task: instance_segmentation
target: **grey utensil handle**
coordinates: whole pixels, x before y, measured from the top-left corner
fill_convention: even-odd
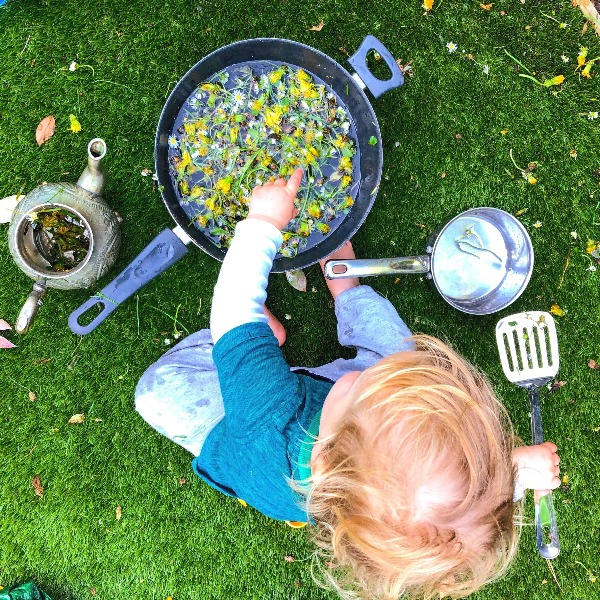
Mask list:
[[[405,274],[428,273],[430,269],[430,259],[429,255],[420,255],[420,256],[374,259],[329,260],[325,263],[324,270],[325,276],[329,279],[372,276],[396,274]]]
[[[560,543],[555,513],[552,500],[552,493],[550,492],[535,502],[535,521],[536,543],[539,554],[546,559],[554,559],[559,555],[560,549]],[[536,445],[543,443],[544,439],[541,416],[541,411],[539,397],[539,389],[529,389],[530,411],[533,444]]]
[[[382,42],[372,35],[367,35],[356,52],[347,60],[374,97],[377,98],[387,91],[400,86],[404,83],[404,76],[402,71],[393,56],[382,43]],[[390,70],[392,75],[390,79],[386,80],[381,80],[374,76],[367,66],[366,60],[368,53],[371,49],[377,51]]]

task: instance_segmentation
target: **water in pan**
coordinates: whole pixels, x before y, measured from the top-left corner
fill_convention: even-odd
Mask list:
[[[179,201],[191,222],[218,246],[228,246],[236,223],[246,216],[252,187],[279,176],[288,177],[296,167],[302,167],[306,172],[295,204],[301,213],[286,228],[280,255],[290,257],[317,244],[337,228],[353,205],[360,184],[359,155],[355,126],[341,99],[320,79],[296,66],[274,61],[252,61],[233,65],[204,81],[184,104],[175,121],[169,141],[170,172]]]
[[[432,273],[438,288],[442,294],[453,300],[478,300],[498,289],[506,277],[508,253],[505,241],[502,234],[495,225],[480,217],[461,217],[448,225],[442,232],[436,243],[432,265]]]

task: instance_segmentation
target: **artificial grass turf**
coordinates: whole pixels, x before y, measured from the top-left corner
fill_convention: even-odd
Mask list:
[[[108,181],[103,196],[123,217],[123,245],[118,262],[97,287],[107,284],[162,228],[174,225],[144,169],[153,167],[154,131],[169,90],[196,61],[225,44],[251,37],[283,37],[309,44],[346,66],[343,50],[353,53],[367,33],[373,34],[415,71],[402,88],[372,101],[382,132],[384,156],[383,178],[374,208],[353,241],[360,257],[422,254],[430,231],[465,209],[486,205],[517,213],[531,235],[536,256],[534,274],[522,298],[501,313],[483,317],[465,315],[448,306],[421,276],[381,277],[367,281],[395,304],[411,329],[444,337],[487,373],[506,404],[520,437],[530,437],[526,392],[504,381],[492,332],[498,318],[524,309],[548,309],[555,302],[568,311],[558,322],[563,387],[542,401],[546,437],[558,443],[569,487],[554,493],[563,550],[553,565],[562,595],[545,562],[536,554],[532,527],[525,528],[518,558],[506,577],[475,595],[479,598],[598,598],[600,533],[598,516],[599,372],[586,366],[590,358],[600,362],[598,274],[585,250],[586,239],[600,239],[598,169],[600,119],[585,116],[599,107],[597,79],[582,79],[574,69],[579,46],[588,46],[590,58],[600,55],[600,44],[591,30],[582,35],[583,18],[570,2],[497,1],[488,12],[476,2],[438,2],[426,17],[419,1],[374,4],[339,0],[306,6],[290,2],[174,0],[158,3],[113,0],[42,2],[9,0],[0,12],[0,197],[30,190],[43,181],[75,181],[84,167],[87,142],[96,135],[106,139]],[[142,371],[166,349],[165,338],[173,338],[173,314],[191,331],[207,326],[211,295],[219,264],[194,247],[187,257],[124,304],[95,333],[79,338],[67,330],[67,315],[91,295],[91,290],[64,292],[50,289],[31,332],[21,337],[8,333],[18,348],[0,351],[0,417],[3,427],[0,469],[0,585],[32,577],[56,599],[109,598],[334,598],[311,583],[307,532],[289,530],[207,487],[192,474],[188,453],[152,432],[133,411],[133,390]],[[319,268],[308,267],[309,292],[295,292],[279,274],[270,280],[270,306],[278,316],[290,315],[285,353],[291,364],[321,364],[347,352],[331,343],[336,327]],[[12,261],[4,234],[0,238],[0,316],[13,324],[32,283]],[[55,136],[40,148],[33,138],[38,121],[50,113],[58,119]],[[518,75],[527,73],[506,51],[542,81],[563,72],[567,79],[561,88],[544,88]],[[535,160],[538,183],[530,186],[508,158],[510,149],[520,168]],[[84,130],[76,135],[67,130],[70,112],[79,118]],[[30,480],[38,474],[45,491],[38,499]],[[75,413],[86,413],[84,424],[65,424]],[[451,40],[459,46],[451,55],[444,46]],[[71,61],[93,67],[67,70]],[[323,19],[322,31],[309,31]]]

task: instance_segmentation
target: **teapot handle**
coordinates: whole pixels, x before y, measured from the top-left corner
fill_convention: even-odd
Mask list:
[[[46,279],[40,278],[33,284],[33,288],[20,312],[15,325],[15,331],[20,334],[26,333],[30,327],[37,312],[42,303],[43,298],[47,290]]]

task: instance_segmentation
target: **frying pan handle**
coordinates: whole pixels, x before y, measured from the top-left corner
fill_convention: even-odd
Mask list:
[[[142,251],[113,281],[70,314],[68,321],[69,327],[76,334],[83,335],[91,332],[102,322],[124,301],[162,272],[174,264],[188,252],[186,245],[171,229],[165,229],[149,244]],[[101,311],[88,325],[81,325],[78,320],[84,313],[98,305],[102,305]]]
[[[558,531],[552,499],[552,493],[551,492],[539,498],[536,498],[534,516],[535,521],[536,543],[539,554],[546,559],[553,559],[557,557],[560,551],[560,544]],[[534,388],[529,390],[530,410],[533,444],[536,445],[543,443],[544,439],[539,398],[539,389]]]
[[[390,90],[401,86],[404,82],[404,76],[400,68],[391,54],[383,44],[377,38],[372,35],[367,35],[356,52],[347,60],[354,69],[356,74],[366,86],[375,98]],[[370,50],[375,50],[381,56],[392,73],[392,77],[387,80],[381,80],[374,76],[369,69],[366,62],[366,57]]]
[[[330,279],[398,274],[428,273],[430,269],[430,259],[429,255],[422,255],[418,256],[376,259],[360,259],[338,260],[330,260],[325,263],[324,270],[325,276]]]

